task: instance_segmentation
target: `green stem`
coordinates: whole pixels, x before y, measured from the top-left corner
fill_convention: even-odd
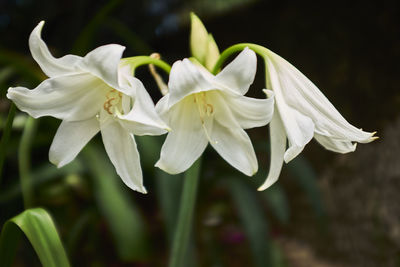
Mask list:
[[[220,69],[225,61],[232,55],[236,53],[241,51],[247,47],[254,51],[255,52],[262,57],[265,58],[269,52],[270,51],[266,48],[262,46],[256,44],[248,43],[241,43],[232,46],[224,50],[221,54],[212,71],[213,75],[217,74]]]
[[[0,143],[0,185],[2,180],[3,174],[3,168],[8,142],[10,136],[15,115],[16,108],[14,104],[15,103],[11,103],[6,123],[4,128],[2,137]]]
[[[201,159],[198,159],[186,173],[185,173],[183,190],[182,192],[178,218],[173,240],[171,257],[169,263],[169,267],[179,267],[183,266],[185,256],[187,251],[191,229],[192,229],[192,223],[197,192],[197,189],[199,177],[201,163]]]
[[[168,74],[170,73],[171,67],[170,65],[162,60],[150,57],[151,56],[136,56],[134,57],[124,58],[123,61],[131,66],[134,70],[139,67],[145,65],[152,64],[162,69]]]
[[[20,177],[21,188],[24,202],[25,209],[28,209],[33,206],[33,189],[32,182],[30,178],[30,150],[32,142],[34,138],[37,126],[38,121],[31,117],[29,117],[26,122],[21,139],[18,153],[18,157]]]

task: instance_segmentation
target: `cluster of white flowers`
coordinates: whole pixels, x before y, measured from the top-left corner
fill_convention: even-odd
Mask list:
[[[63,120],[51,145],[49,155],[50,161],[60,167],[72,161],[95,134],[100,131],[106,151],[117,172],[127,186],[142,193],[146,192],[142,179],[139,155],[133,135],[159,135],[168,133],[156,166],[171,174],[181,173],[189,168],[202,154],[209,143],[229,164],[248,176],[255,174],[259,168],[251,141],[244,129],[263,126],[270,123],[271,159],[269,176],[259,190],[266,189],[277,180],[284,161],[288,162],[298,155],[313,137],[326,148],[335,152],[346,153],[355,150],[356,142],[365,143],[374,140],[373,133],[365,132],[349,124],[311,81],[284,59],[268,50],[264,56],[267,72],[267,81],[266,99],[257,99],[244,96],[253,82],[256,73],[257,59],[254,51],[246,47],[229,65],[216,75],[211,74],[206,68],[187,59],[175,62],[172,67],[168,83],[168,92],[155,106],[141,81],[132,76],[132,67],[121,58],[125,47],[114,44],[99,47],[82,57],[70,55],[54,59],[41,37],[41,32],[44,22],[40,22],[30,35],[29,46],[33,57],[48,78],[32,90],[22,87],[9,88],[7,96],[23,111],[34,117],[51,116]]]

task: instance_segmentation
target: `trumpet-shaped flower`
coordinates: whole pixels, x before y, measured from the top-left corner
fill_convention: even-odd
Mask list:
[[[372,141],[377,138],[372,136],[376,133],[365,132],[349,124],[315,85],[297,69],[284,59],[269,50],[265,57],[267,73],[267,87],[275,93],[275,110],[274,115],[270,124],[271,148],[271,161],[269,174],[266,180],[259,190],[264,190],[275,182],[278,178],[282,167],[283,161],[288,162],[297,156],[311,139],[314,138],[323,146],[327,149],[335,152],[346,153],[354,151],[356,147],[356,142],[361,143],[367,143]],[[287,151],[286,149],[286,139],[289,143]]]
[[[227,162],[240,171],[249,176],[253,175],[258,169],[257,161],[251,141],[244,129],[263,126],[271,120],[274,101],[273,97],[265,99],[256,99],[243,96],[248,90],[254,79],[256,71],[256,55],[252,50],[246,49],[238,56],[216,76],[212,75],[204,68],[194,64],[188,59],[175,62],[172,67],[168,86],[170,92],[157,103],[156,110],[171,128],[162,147],[160,159],[155,165],[169,173],[174,174],[182,172],[189,168],[201,155],[209,143]]]
[[[72,161],[80,151],[97,132],[101,131],[102,139],[107,153],[117,172],[127,186],[142,193],[146,192],[143,183],[138,150],[133,135],[157,135],[165,133],[166,125],[159,117],[155,111],[153,102],[141,82],[129,74],[130,68],[121,64],[121,57],[125,47],[114,44],[102,46],[90,52],[84,57],[72,55],[67,55],[61,58],[54,58],[41,38],[41,30],[45,22],[41,22],[32,32],[29,39],[29,46],[33,57],[48,78],[32,90],[22,87],[9,88],[7,95],[21,110],[26,112],[35,118],[43,116],[51,116],[63,120],[50,147],[49,158],[51,162],[60,167]]]

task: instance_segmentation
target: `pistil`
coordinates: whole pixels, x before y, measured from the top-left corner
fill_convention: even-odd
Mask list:
[[[196,104],[197,108],[199,112],[201,122],[207,138],[208,139],[210,143],[217,143],[217,141],[215,141],[211,140],[211,138],[205,125],[205,116],[211,117],[212,116],[214,112],[214,108],[212,104],[207,103],[206,96],[206,92],[200,92],[202,93],[198,93],[194,94],[194,101]]]

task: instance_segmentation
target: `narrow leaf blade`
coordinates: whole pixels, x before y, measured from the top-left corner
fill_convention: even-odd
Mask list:
[[[239,178],[238,179],[234,178],[228,180],[230,192],[237,209],[249,242],[253,258],[254,266],[271,266],[270,263],[271,260],[270,255],[270,246],[268,223],[260,204],[256,197],[254,190]]]
[[[100,211],[108,223],[117,247],[116,247],[119,257],[125,261],[142,260],[148,256],[149,250],[148,233],[144,219],[139,209],[124,189],[125,186],[117,175],[114,168],[105,155],[104,151],[100,151],[96,146],[88,145],[83,151],[83,155],[91,173],[95,196]]]
[[[43,208],[33,208],[25,211],[6,222],[2,230],[0,238],[0,266],[2,267],[11,266],[22,231],[31,243],[44,267],[66,267],[70,266],[67,256],[51,216]]]

